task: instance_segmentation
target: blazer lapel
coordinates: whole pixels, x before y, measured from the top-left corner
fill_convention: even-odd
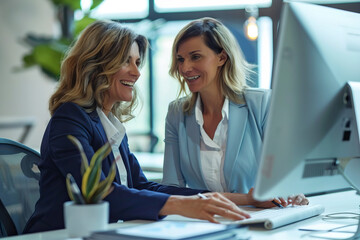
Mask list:
[[[196,122],[195,115],[194,111],[189,115],[185,115],[185,121],[186,135],[188,154],[188,160],[195,174],[193,175],[196,176],[199,172],[202,178],[200,181],[204,181],[204,180],[201,168],[200,157],[200,129],[198,123]]]
[[[89,115],[91,119],[94,123],[96,129],[102,140],[102,145],[103,145],[108,141],[107,138],[105,131],[102,125],[99,117],[96,111],[96,110],[92,112]],[[109,165],[108,163],[109,169],[113,160],[114,162],[114,157],[112,153],[110,154],[107,157]],[[116,182],[120,183],[120,177],[117,167],[116,170],[116,177],[115,175]],[[106,159],[103,160],[106,161]]]
[[[132,173],[131,169],[130,168],[129,157],[127,153],[128,149],[127,148],[128,143],[127,136],[126,133],[120,145],[120,154],[124,163],[125,168],[127,172],[127,184],[129,188],[133,188]],[[118,173],[117,175],[119,178],[119,183],[120,181],[120,176]]]
[[[98,133],[101,137],[102,141],[103,139],[103,144],[105,144],[107,141],[107,137],[104,130],[99,117],[96,111],[96,110],[92,112],[89,115],[91,119],[94,123],[96,130],[97,128]]]
[[[225,177],[226,185],[231,187],[230,182],[232,178],[233,167],[237,157],[240,147],[242,143],[248,117],[248,110],[245,104],[235,104],[231,102],[229,104],[229,115],[228,134],[226,150],[225,158],[224,163],[224,169]]]

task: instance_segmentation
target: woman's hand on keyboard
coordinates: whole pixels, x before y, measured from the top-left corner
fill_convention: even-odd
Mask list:
[[[178,214],[186,217],[195,218],[205,220],[215,223],[220,223],[216,220],[215,215],[218,215],[224,218],[234,220],[242,220],[250,217],[250,215],[246,212],[237,207],[234,203],[227,198],[221,193],[211,192],[206,193],[192,196],[186,196],[174,195],[170,196],[161,210],[159,214],[162,215]]]
[[[258,201],[253,198],[253,188],[251,188],[247,195],[250,205],[252,205],[256,207],[265,208],[270,208],[275,207],[275,204],[272,202],[274,201],[280,204],[284,207],[288,206],[289,205],[307,205],[309,204],[309,200],[303,195],[305,194],[300,194],[292,196],[289,196],[287,200],[286,200],[283,198],[278,198],[272,199],[268,201]]]

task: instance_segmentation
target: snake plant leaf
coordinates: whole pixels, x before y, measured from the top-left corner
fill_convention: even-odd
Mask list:
[[[111,144],[108,142],[96,151],[91,160],[89,168],[87,169],[86,170],[83,176],[82,187],[82,191],[85,198],[88,199],[95,191],[99,183],[101,172],[101,163],[104,158],[111,152]]]
[[[86,185],[86,190],[83,194],[88,203],[89,202],[90,202],[92,196],[96,190],[99,184],[99,182],[101,175],[101,167],[96,166],[96,167],[93,168],[89,167],[90,171],[89,170],[89,174],[85,174],[87,173],[86,171],[83,177],[83,182],[85,179]]]
[[[79,196],[81,199],[81,203],[91,204],[100,202],[104,198],[110,193],[113,189],[112,183],[115,177],[116,173],[116,161],[121,157],[119,157],[113,162],[107,177],[102,181],[100,182],[101,173],[102,169],[102,162],[105,158],[111,151],[111,147],[114,141],[112,141],[105,144],[95,152],[89,164],[85,154],[83,155],[82,159],[86,159],[87,168],[82,173],[81,196]],[[76,197],[71,190],[73,190],[71,175],[66,177],[66,181],[69,197],[74,201],[76,201]],[[74,145],[76,145],[79,151],[83,154],[84,150],[79,140],[70,135],[68,137]]]
[[[111,193],[114,187],[112,186],[112,182],[113,182],[116,175],[116,166],[115,161],[114,161],[111,167],[110,173],[106,179],[104,180],[105,182],[105,186],[106,190],[104,190],[102,195],[101,196],[102,199],[104,199],[107,195]]]
[[[82,161],[81,168],[81,174],[83,175],[88,167],[88,160],[86,155],[83,149],[83,147],[78,139],[71,135],[67,135],[68,139],[77,147],[80,153]]]
[[[114,180],[116,173],[116,163],[117,162],[113,161],[108,175],[104,180],[100,182],[96,190],[90,197],[89,201],[96,203],[97,202],[101,201],[101,199],[105,198],[110,192],[113,180]]]
[[[71,175],[72,174],[68,173],[66,179],[66,184],[67,190],[69,197],[72,201],[76,201],[74,199],[74,197],[71,190],[71,183],[70,181]]]

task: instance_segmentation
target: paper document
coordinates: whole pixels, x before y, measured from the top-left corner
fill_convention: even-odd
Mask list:
[[[264,227],[267,229],[272,229],[276,228],[299,221],[318,215],[324,212],[324,207],[321,205],[308,205],[304,206],[290,206],[283,208],[279,208],[277,207],[268,209],[250,208],[241,208],[251,214],[251,218],[243,220],[237,221],[233,221],[219,217],[217,218],[221,223],[226,224],[243,224],[241,225],[249,224],[253,224],[264,223]]]
[[[121,228],[114,230],[95,232],[86,240],[105,240],[120,239],[124,240],[129,239],[156,239],[160,240],[165,239],[175,240],[192,239],[203,239],[209,240],[214,239],[218,240],[223,239],[238,239],[237,236],[239,234],[238,229],[233,226],[217,224],[206,222],[200,222],[168,221],[157,221],[159,222],[149,223],[127,228]]]

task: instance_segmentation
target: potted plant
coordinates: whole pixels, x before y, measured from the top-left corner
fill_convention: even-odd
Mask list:
[[[95,152],[89,163],[81,144],[74,136],[69,135],[68,137],[76,146],[80,152],[82,162],[81,167],[82,181],[81,188],[78,187],[71,174],[67,174],[66,183],[68,194],[71,200],[71,201],[64,203],[64,216],[65,226],[68,231],[69,237],[81,237],[88,236],[92,231],[105,230],[108,224],[109,218],[109,203],[103,200],[113,189],[112,183],[115,177],[116,171],[116,159],[112,164],[108,175],[104,180],[100,181],[102,161],[111,151],[111,143],[108,142]]]

